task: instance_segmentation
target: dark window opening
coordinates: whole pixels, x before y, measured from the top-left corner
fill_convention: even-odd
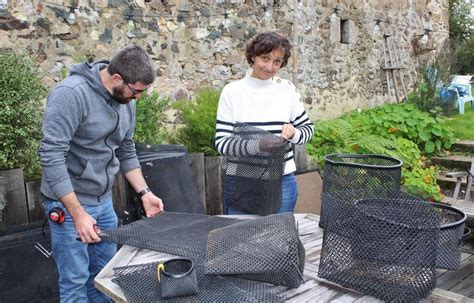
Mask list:
[[[349,20],[347,19],[341,19],[340,26],[340,36],[341,38],[340,43],[349,44],[350,42],[350,37]]]

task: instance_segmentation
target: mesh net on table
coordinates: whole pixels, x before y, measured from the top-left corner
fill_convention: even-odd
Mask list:
[[[230,155],[227,156],[227,173],[229,180],[226,184],[225,199],[227,206],[248,213],[266,215],[276,213],[280,207],[281,203],[281,183],[284,166],[284,156],[288,145],[284,139],[255,127],[240,123],[236,123],[234,127],[233,140],[229,142],[228,150]]]
[[[151,263],[114,268],[115,277],[113,281],[119,285],[123,291],[126,297],[128,302],[231,302],[283,302],[285,298],[284,294],[285,288],[259,282],[231,277],[227,277],[216,275],[208,275],[204,273],[203,264],[196,266],[195,271],[197,276],[198,288],[199,290],[197,295],[168,298],[163,298],[157,277],[157,266],[160,262]]]
[[[390,196],[394,193],[399,192],[400,188],[402,161],[390,157],[379,155],[362,155],[340,154],[331,154],[324,156],[323,193],[331,193],[345,191],[359,192],[365,196],[369,197],[374,195],[381,196]],[[322,205],[321,216],[319,226],[323,228],[327,217],[325,206],[326,202],[323,198]]]
[[[322,249],[318,276],[325,279],[387,301],[415,301],[426,296],[436,286],[436,275],[435,266],[440,224],[439,216],[430,204],[400,193],[393,198],[381,198],[363,199],[353,203],[353,197],[344,193],[323,193],[327,200],[327,220],[325,224]]]
[[[297,235],[294,220],[289,219],[290,213],[272,215],[271,221],[277,226],[269,227],[267,218],[261,218],[243,221],[235,218],[219,217],[191,214],[163,212],[153,218],[148,218],[125,225],[115,230],[102,230],[101,239],[114,242],[157,251],[191,259],[194,263],[199,292],[194,296],[172,298],[173,301],[181,301],[185,302],[190,300],[209,301],[258,302],[266,301],[278,302],[284,300],[283,286],[301,284],[301,277],[297,273],[303,270],[304,258],[304,250]],[[212,271],[212,266],[206,266],[206,260],[213,259],[205,256],[208,252],[208,238],[218,239],[208,235],[217,229],[216,235],[220,235],[223,230],[237,224],[236,230],[240,230],[238,225],[255,220],[253,224],[253,237],[247,238],[236,238],[232,240],[236,246],[249,247],[250,241],[258,242],[262,245],[254,247],[254,254],[262,254],[257,248],[268,247],[266,252],[270,251],[279,257],[280,266],[269,269],[266,263],[252,264],[252,271],[242,271],[235,276],[229,275],[207,274],[206,269]],[[115,280],[122,288],[128,300],[132,302],[140,302],[159,301],[162,295],[156,282],[157,278],[156,264],[143,264],[114,269],[117,273]],[[265,228],[272,228],[272,233],[284,236],[288,243],[276,242],[265,232]],[[281,286],[260,282],[251,278],[273,282]],[[282,275],[281,269],[288,270],[288,274]],[[286,257],[288,263],[285,268],[283,257]],[[219,257],[216,253],[210,257]],[[279,275],[283,277],[279,279],[274,279]],[[292,262],[301,267],[296,268]]]
[[[225,227],[213,230],[209,234],[207,245],[206,273],[211,274],[234,275],[243,278],[260,281],[292,288],[300,285],[302,281],[305,256],[304,248],[298,237],[294,217],[292,213],[284,213],[241,222]]]
[[[439,215],[441,220],[441,226],[439,238],[438,250],[436,266],[442,268],[456,270],[459,268],[461,261],[461,249],[462,243],[461,239],[463,235],[466,215],[461,211],[449,206],[436,203],[431,203]]]

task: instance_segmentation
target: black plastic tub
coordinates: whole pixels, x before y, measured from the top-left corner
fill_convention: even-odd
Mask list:
[[[161,288],[161,294],[163,298],[169,298],[174,297],[194,295],[198,293],[197,277],[195,272],[193,263],[191,259],[183,258],[174,258],[163,263],[164,267],[162,271],[160,284]]]
[[[441,224],[438,248],[436,267],[455,270],[458,269],[461,261],[461,250],[462,242],[469,237],[470,232],[469,228],[465,228],[465,222],[467,218],[465,213],[451,206],[437,203],[431,203],[432,206],[436,208],[441,220]]]

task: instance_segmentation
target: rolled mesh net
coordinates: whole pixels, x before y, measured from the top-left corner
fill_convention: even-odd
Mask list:
[[[243,123],[236,123],[234,127],[233,140],[229,141],[227,161],[227,178],[230,178],[226,184],[225,199],[227,206],[247,213],[258,214],[262,216],[276,213],[280,207],[281,203],[281,183],[284,167],[284,157],[287,147],[286,141],[282,138],[260,129]]]
[[[101,239],[170,254],[191,259],[194,265],[199,292],[195,295],[164,298],[157,280],[157,262],[148,264],[134,265],[114,269],[116,275],[115,282],[120,285],[129,302],[146,302],[170,300],[174,302],[187,302],[191,300],[223,302],[282,302],[285,298],[283,291],[288,287],[300,285],[304,261],[304,249],[298,237],[293,217],[290,213],[273,215],[271,219],[261,218],[244,221],[232,218],[180,213],[163,212],[154,217],[140,220],[113,230],[102,231]],[[222,249],[209,254],[208,238],[212,243],[219,243],[226,230],[232,232],[228,235],[243,231],[243,224],[254,222],[247,227],[253,228],[252,236],[247,232],[248,237],[236,237],[225,241],[226,245],[232,244],[237,247],[246,247],[250,249],[258,243],[252,252],[256,255],[273,253],[278,257],[278,262],[271,266],[264,262],[259,263],[258,257],[248,261],[250,268],[241,268],[238,273],[226,275],[216,274],[217,270],[224,273],[229,267],[214,269],[208,261],[218,258],[222,260],[226,258],[219,255],[227,252],[219,246],[212,246]],[[279,234],[284,240],[273,243]],[[265,250],[257,250],[267,246],[272,248]],[[269,233],[276,233],[270,238]],[[267,262],[276,261],[268,258]],[[265,231],[271,227],[271,231]]]
[[[326,207],[327,212],[319,270],[318,275],[323,278],[387,301],[415,301],[428,295],[431,290],[436,286],[436,272],[435,267],[440,224],[440,218],[432,206],[428,203],[404,194],[400,193],[391,198],[386,197],[361,199],[354,202],[353,195],[349,192],[323,193],[328,203]]]

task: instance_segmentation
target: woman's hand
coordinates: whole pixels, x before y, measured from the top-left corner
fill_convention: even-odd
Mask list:
[[[288,123],[283,125],[282,130],[281,136],[286,140],[290,140],[294,137],[296,130],[295,132],[295,127],[291,124]]]

